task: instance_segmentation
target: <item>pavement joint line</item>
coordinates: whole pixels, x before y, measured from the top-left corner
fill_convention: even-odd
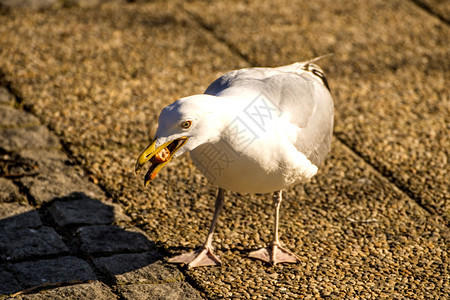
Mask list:
[[[343,146],[344,150],[345,149],[355,158],[362,160],[369,170],[372,172],[378,177],[384,181],[393,189],[398,192],[417,205],[430,216],[433,216],[439,218],[440,222],[438,222],[440,228],[441,223],[446,228],[448,228],[450,224],[448,224],[442,220],[442,216],[425,205],[420,201],[421,199],[416,197],[413,192],[408,189],[403,187],[403,184],[396,179],[394,175],[390,175],[389,172],[385,172],[372,163],[368,160],[364,158],[363,154],[362,154],[348,145],[345,141],[335,135],[332,136]],[[448,238],[445,236],[446,240]]]
[[[406,197],[415,203],[428,214],[431,215],[440,217],[439,215],[431,210],[426,206],[425,206],[417,199],[408,190],[403,188],[395,183],[395,181],[391,181],[389,177],[394,177],[387,174],[380,170],[374,165],[369,161],[364,158],[362,154],[358,152],[354,149],[349,146],[345,141],[334,135],[335,140],[342,145],[344,149],[357,159],[363,160],[371,172],[375,173],[379,177],[389,184],[392,188]]]
[[[239,48],[235,46],[227,40],[217,35],[214,29],[210,26],[205,23],[200,16],[189,10],[183,6],[182,7],[183,9],[187,14],[190,18],[192,20],[209,33],[220,43],[224,45],[233,53],[249,64],[249,67],[256,66],[258,65],[257,61],[255,61],[250,57],[239,50]]]
[[[415,203],[430,215],[441,217],[437,213],[433,212],[430,208],[422,204],[420,200],[408,189],[403,187],[401,183],[393,176],[391,176],[376,166],[374,165],[355,149],[354,149],[343,140],[334,134],[333,137],[339,142],[355,157],[363,161],[370,169],[373,172],[378,176],[382,178],[392,186],[399,192]],[[218,36],[213,28],[205,23],[200,16],[183,7],[183,8],[191,18],[205,30],[209,32],[219,42],[228,47],[230,51],[234,53],[251,65],[254,66],[260,65],[258,63],[243,53],[235,46],[230,42],[224,38]],[[416,3],[418,0],[410,0],[431,14],[442,19],[429,9],[427,9]],[[392,177],[393,180],[389,179]]]
[[[444,16],[436,12],[427,4],[420,0],[410,0],[411,2],[429,14],[437,18],[444,23],[448,25],[450,25],[450,19],[448,19]]]

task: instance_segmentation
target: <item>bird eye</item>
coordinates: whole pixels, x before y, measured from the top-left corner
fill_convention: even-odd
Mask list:
[[[192,123],[192,121],[187,120],[189,121],[185,121],[181,123],[181,127],[185,129],[186,129],[190,127],[191,127]]]

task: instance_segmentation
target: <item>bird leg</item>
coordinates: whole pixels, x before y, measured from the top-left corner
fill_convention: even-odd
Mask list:
[[[213,253],[212,240],[214,231],[217,221],[219,215],[222,210],[224,203],[224,190],[219,187],[218,191],[215,204],[215,210],[212,222],[209,231],[208,236],[203,246],[196,250],[191,252],[179,255],[168,260],[169,263],[176,263],[187,264],[188,269],[196,267],[214,265],[220,265],[221,263],[220,259]]]
[[[272,243],[266,247],[255,251],[252,251],[249,255],[250,257],[262,260],[266,262],[271,263],[275,265],[278,263],[296,263],[300,261],[298,257],[290,251],[282,247],[279,238],[278,234],[279,220],[279,213],[280,207],[282,200],[282,191],[280,190],[273,193],[275,207],[274,222],[274,230]]]

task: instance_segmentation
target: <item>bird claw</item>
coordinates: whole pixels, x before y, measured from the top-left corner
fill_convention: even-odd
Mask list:
[[[169,263],[186,264],[188,269],[191,268],[203,266],[221,265],[221,261],[213,252],[212,248],[208,247],[203,247],[191,252],[182,254],[169,259],[168,261]]]
[[[268,263],[272,263],[274,266],[278,263],[297,263],[301,260],[297,256],[290,251],[276,244],[271,245],[261,249],[253,251],[249,254],[249,257],[259,259]]]

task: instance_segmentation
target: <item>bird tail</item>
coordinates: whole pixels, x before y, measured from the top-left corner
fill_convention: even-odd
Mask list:
[[[334,55],[333,53],[330,53],[320,56],[314,58],[306,61],[298,62],[298,64],[300,64],[304,66],[315,62],[320,60]]]
[[[285,72],[291,72],[300,74],[301,73],[305,71],[312,73],[312,74],[321,79],[323,83],[328,90],[330,90],[330,88],[327,81],[323,71],[320,67],[314,64],[314,62],[333,55],[332,53],[329,53],[306,61],[298,62],[288,65],[276,68],[278,69]]]
[[[308,69],[308,66],[312,65],[320,70],[322,70],[317,65],[313,64],[315,62],[333,55],[333,53],[329,53],[306,61],[296,62],[292,64],[279,67],[276,69],[287,72],[292,72],[296,73],[302,70]]]

